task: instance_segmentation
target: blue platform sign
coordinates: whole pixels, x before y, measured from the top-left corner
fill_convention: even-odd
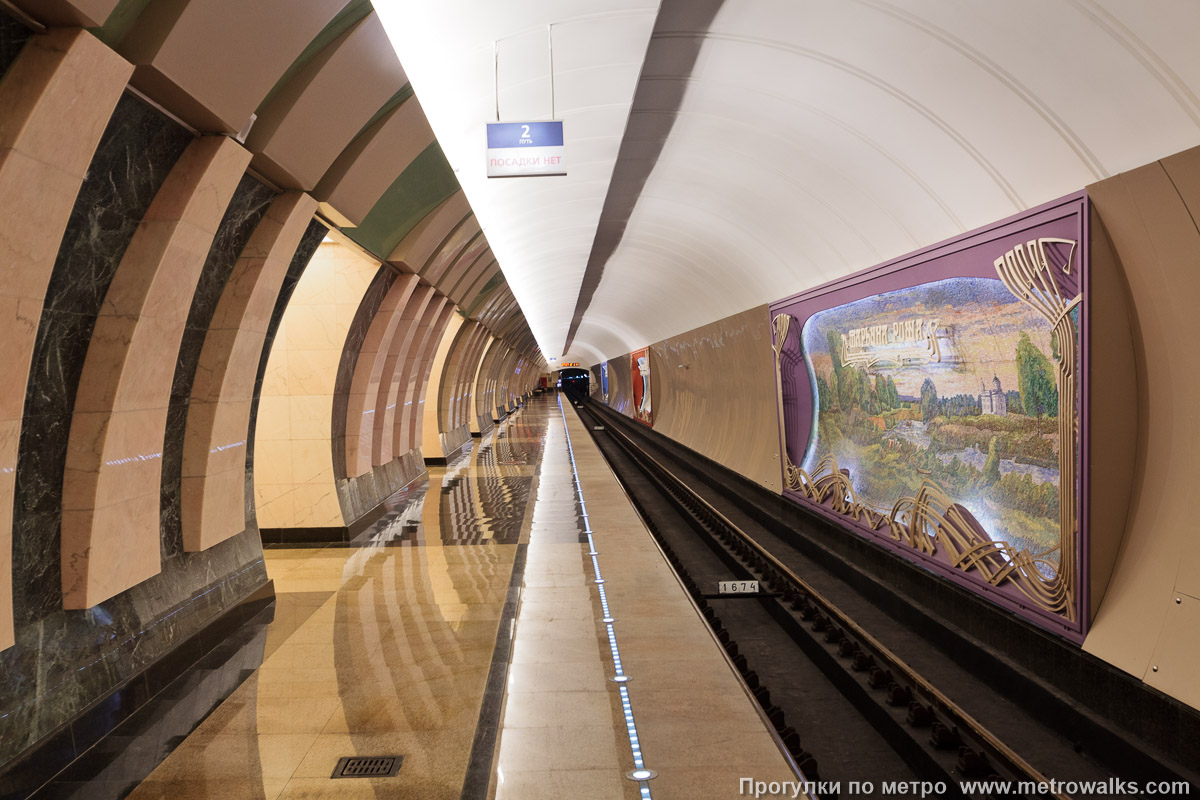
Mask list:
[[[503,177],[565,175],[563,125],[562,121],[530,122],[487,123],[487,145],[488,177]]]

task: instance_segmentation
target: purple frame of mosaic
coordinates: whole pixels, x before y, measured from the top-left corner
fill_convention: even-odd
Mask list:
[[[773,303],[769,305],[777,364],[801,365],[776,369],[781,427],[783,494],[791,500],[880,545],[1069,640],[1081,643],[1088,627],[1088,499],[1089,432],[1088,419],[1090,350],[1089,277],[1089,203],[1086,192],[1078,192],[1006,219]],[[939,541],[942,537],[940,526],[932,549],[897,540],[886,522],[849,514],[836,498],[815,499],[821,495],[796,478],[794,469],[789,484],[789,468],[806,463],[809,448],[816,445],[817,372],[801,345],[805,323],[821,312],[841,308],[861,300],[955,278],[1000,278],[995,261],[1013,250],[1047,239],[1076,242],[1069,270],[1050,270],[1064,302],[1079,297],[1075,384],[1077,418],[1074,475],[1074,529],[1070,551],[1059,552],[1060,575],[1071,574],[1066,601],[1072,612],[1056,611],[1031,600],[1029,592],[1020,591],[1011,580],[990,578],[978,569],[955,566]],[[777,342],[780,314],[786,316],[782,346]],[[1064,477],[1060,476],[1060,501],[1067,501]],[[983,530],[970,513],[964,514],[978,530]],[[1002,573],[1007,564],[996,559]]]

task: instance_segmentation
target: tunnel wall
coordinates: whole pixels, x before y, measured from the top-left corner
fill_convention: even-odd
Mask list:
[[[771,357],[769,320],[766,306],[760,306],[652,345],[655,430],[774,491],[781,491],[778,425],[773,391],[774,369]]]
[[[1196,679],[1196,665],[1200,657],[1200,536],[1196,535],[1193,502],[1200,471],[1195,455],[1200,437],[1194,400],[1200,379],[1190,347],[1200,336],[1200,320],[1194,310],[1200,295],[1200,232],[1200,148],[1195,148],[1088,186],[1097,216],[1112,244],[1115,272],[1131,299],[1136,379],[1136,448],[1127,523],[1108,585],[1084,649],[1199,709],[1200,683]]]
[[[765,304],[650,345],[653,429],[776,492],[783,490],[778,460],[779,434],[774,387],[774,374],[768,313]],[[631,362],[628,354],[608,360],[609,406],[632,418],[634,406]],[[599,398],[599,364],[590,368],[593,379],[591,394]]]
[[[1190,402],[1196,380],[1194,371],[1181,366],[1181,343],[1195,340],[1195,316],[1188,309],[1200,291],[1194,271],[1181,267],[1200,258],[1200,240],[1195,221],[1200,210],[1200,151],[1199,147],[1087,187],[1093,206],[1089,236],[1092,369],[1088,572],[1091,625],[1082,649],[1195,707],[1200,707],[1200,691],[1190,671],[1200,653],[1200,539],[1190,534],[1189,488],[1196,478],[1191,452],[1197,437]],[[768,319],[763,306],[651,345],[655,430],[721,463],[775,491],[780,491],[778,447],[761,449],[739,463],[713,441],[778,437]],[[609,359],[609,406],[632,417],[629,355]],[[766,397],[746,399],[727,387],[767,386]],[[692,379],[694,373],[726,387],[714,394]],[[592,395],[600,400],[599,365],[592,366]]]

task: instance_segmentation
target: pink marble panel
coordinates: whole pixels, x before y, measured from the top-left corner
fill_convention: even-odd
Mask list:
[[[379,388],[373,418],[372,443],[372,466],[382,466],[394,459],[402,457],[404,452],[393,452],[394,430],[400,415],[397,407],[403,400],[406,387],[405,380],[405,369],[408,363],[408,355],[423,328],[425,318],[432,319],[435,311],[432,307],[437,296],[433,287],[421,283],[413,292],[405,306],[390,343],[379,380]]]
[[[232,133],[240,131],[275,84],[306,47],[345,4],[343,0],[213,0],[185,3],[156,1],[149,4],[117,46],[121,53],[138,66],[132,82],[147,94],[201,130]]]
[[[303,67],[263,106],[247,140],[247,146],[256,152],[254,165],[282,185],[310,190],[317,186],[327,170],[384,103],[407,83],[407,79],[377,15],[372,13],[329,45],[315,58]]]
[[[316,198],[330,204],[355,224],[360,224],[382,195],[411,162],[435,139],[417,98],[412,96],[364,132],[347,147],[328,170],[314,191]]]
[[[290,261],[318,205],[314,199],[301,193],[285,193],[274,200],[244,248],[221,295],[203,345],[189,403],[183,458],[182,497],[182,525],[185,551],[200,551],[241,532],[245,527],[245,482],[246,452],[255,379],[270,318]]]
[[[435,355],[443,333],[455,309],[452,302],[438,294],[440,302],[437,316],[426,330],[421,345],[415,350],[408,384],[409,390],[404,411],[399,420],[400,424],[396,429],[398,437],[395,446],[396,451],[402,453],[421,446],[424,401],[428,382]]]
[[[459,299],[458,292],[465,287],[460,285],[472,268],[477,264],[478,260],[489,253],[489,246],[485,235],[480,230],[466,245],[440,278],[435,282],[439,289],[457,303]]]
[[[490,340],[491,336],[487,329],[477,324],[470,344],[458,366],[448,404],[448,420],[451,430],[468,424],[474,386],[474,379],[477,373],[484,345]]]
[[[435,253],[429,260],[421,272],[423,278],[441,289],[441,280],[445,273],[457,258],[476,236],[481,236],[479,223],[474,216],[469,216],[463,220],[448,234]]]
[[[390,347],[409,301],[419,282],[418,276],[406,273],[395,280],[370,324],[364,341],[359,353],[351,383],[346,422],[346,469],[348,477],[355,477],[371,472],[375,421],[383,374],[388,358]]]
[[[389,262],[403,265],[408,271],[420,273],[450,232],[472,213],[464,192],[459,191],[433,209],[406,235],[387,258]]]
[[[477,334],[481,327],[477,322],[468,319],[459,328],[448,350],[441,373],[438,377],[437,410],[436,419],[438,420],[439,432],[448,432],[456,427],[453,413],[454,397],[459,377],[459,370],[473,345]]]
[[[227,137],[199,137],[187,149],[165,181],[135,233],[105,297],[85,359],[72,419],[64,480],[62,527],[62,559],[64,606],[69,609],[89,608],[160,572],[159,538],[159,499],[163,445],[170,392],[178,349],[194,291],[220,220],[251,158],[248,152]]]
[[[6,352],[0,363],[0,651],[13,644],[11,593],[12,562],[11,541],[15,474],[27,381],[43,303],[61,240],[85,174],[107,123],[133,68],[88,33],[75,29],[58,29],[31,38],[0,82],[0,337]]]
[[[464,309],[475,309],[478,304],[479,296],[488,282],[499,270],[498,264],[490,250],[472,268],[471,272],[464,280],[465,288],[461,293],[461,299],[460,303]]]

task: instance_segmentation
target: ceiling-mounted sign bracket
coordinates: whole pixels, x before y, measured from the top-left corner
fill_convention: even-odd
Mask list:
[[[547,32],[551,121],[512,122],[500,122],[499,83],[499,56],[498,41],[493,42],[494,88],[496,122],[487,124],[487,177],[566,176],[563,129],[563,122],[556,120],[552,24],[548,24]]]

